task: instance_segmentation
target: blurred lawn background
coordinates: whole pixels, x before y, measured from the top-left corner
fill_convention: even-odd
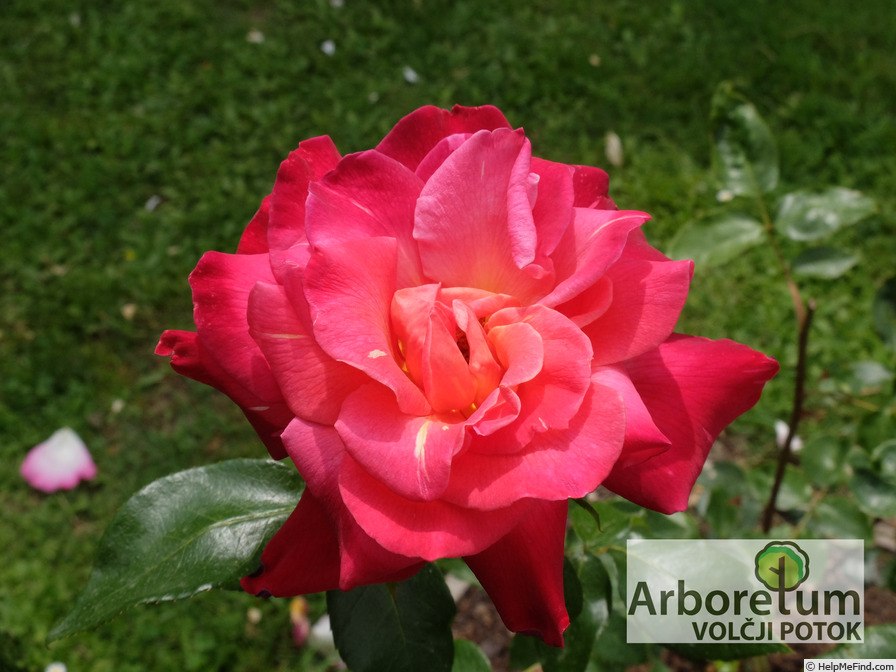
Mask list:
[[[829,368],[869,358],[893,366],[871,327],[870,300],[896,261],[896,15],[889,0],[862,2],[773,1],[479,0],[194,0],[114,1],[0,0],[0,516],[0,668],[34,670],[60,659],[70,670],[315,670],[311,654],[291,648],[287,601],[261,602],[245,594],[209,593],[175,605],[138,607],[100,630],[44,647],[47,631],[63,616],[86,581],[99,537],[117,508],[138,488],[172,471],[238,456],[263,457],[266,453],[237,410],[221,395],[177,376],[152,351],[163,328],[192,328],[188,274],[206,249],[233,251],[241,231],[272,184],[279,162],[304,138],[329,133],[343,153],[370,148],[405,114],[422,105],[495,104],[532,139],[535,154],[552,160],[606,166],[604,135],[611,130],[622,139],[626,162],[611,172],[611,194],[621,207],[649,211],[648,238],[661,249],[683,224],[718,207],[709,169],[708,109],[712,91],[721,79],[736,80],[765,116],[780,143],[782,191],[837,184],[861,190],[879,201],[881,214],[840,235],[837,243],[862,251],[862,263],[835,284],[809,284],[820,304],[811,349],[810,385]],[[722,269],[698,269],[680,331],[739,339],[792,365],[795,357],[793,312],[770,250],[758,248]],[[99,467],[99,477],[71,492],[45,496],[31,490],[17,474],[26,451],[61,426],[71,426],[86,440]],[[772,420],[788,417],[792,377],[786,367],[759,406],[731,430],[757,453],[772,451]],[[250,606],[261,609],[260,623],[246,620]]]

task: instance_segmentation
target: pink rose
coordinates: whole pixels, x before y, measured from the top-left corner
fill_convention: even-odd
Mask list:
[[[559,646],[569,621],[563,598],[562,573],[567,499],[583,497],[602,484],[635,502],[667,513],[683,509],[715,436],[754,404],[779,365],[742,344],[673,334],[692,276],[692,261],[671,261],[647,243],[639,228],[649,215],[617,209],[607,194],[608,177],[601,169],[550,162],[532,156],[529,140],[494,107],[440,109],[425,106],[402,119],[375,149],[342,157],[327,136],[306,140],[282,163],[273,189],[243,234],[236,254],[206,253],[191,276],[197,332],[166,331],[157,349],[177,371],[224,391],[242,408],[275,459],[289,455],[308,484],[299,505],[262,553],[263,571],[242,581],[246,591],[286,596],[406,579],[429,560],[462,556],[488,590],[509,629],[538,635]]]

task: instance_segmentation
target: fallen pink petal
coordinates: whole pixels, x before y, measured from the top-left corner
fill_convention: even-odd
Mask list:
[[[29,451],[20,469],[21,476],[33,487],[46,493],[73,489],[83,480],[89,480],[95,477],[97,469],[87,447],[78,435],[71,429],[66,427],[56,431],[45,441],[37,445]]]

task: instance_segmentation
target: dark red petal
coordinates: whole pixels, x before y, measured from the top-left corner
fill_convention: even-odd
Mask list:
[[[267,236],[268,234],[269,214],[270,196],[266,196],[263,200],[258,210],[244,231],[237,248],[237,254],[265,254],[269,252]]]
[[[464,558],[492,599],[506,626],[512,631],[541,637],[548,645],[563,647],[563,634],[570,622],[564,601],[563,578],[564,547],[568,504],[566,500],[555,502],[538,502],[519,524],[497,542],[479,554]]]
[[[690,493],[714,441],[724,428],[758,401],[764,384],[778,372],[778,362],[745,346],[729,340],[712,341],[704,338],[675,334],[656,349],[623,364],[657,427],[672,442],[669,450],[640,463],[616,466],[603,485],[638,504],[666,513],[685,510]]]
[[[494,130],[498,128],[512,128],[501,112],[493,106],[471,107],[456,106],[450,111],[431,106],[425,106],[411,113],[398,122],[375,149],[395,159],[414,171],[432,149],[444,138],[457,133],[473,133],[480,130]]]
[[[306,488],[297,507],[267,545],[262,554],[262,570],[260,574],[244,577],[241,581],[242,588],[251,594],[264,594],[277,597],[287,597],[330,590],[339,588],[339,546],[334,524],[320,502]]]
[[[163,333],[155,351],[158,355],[171,357],[172,368],[180,374],[213,387],[225,393],[239,406],[262,440],[273,458],[278,460],[286,457],[286,452],[279,435],[292,419],[292,414],[284,401],[273,403],[260,397],[229,374],[207,353],[196,333],[176,330],[168,330]]]

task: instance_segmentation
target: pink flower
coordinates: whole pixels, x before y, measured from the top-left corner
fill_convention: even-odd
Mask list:
[[[243,234],[236,254],[206,253],[191,276],[197,332],[166,331],[157,348],[178,371],[226,392],[243,410],[275,458],[291,457],[308,484],[299,506],[263,552],[263,571],[242,581],[246,591],[287,596],[408,578],[428,560],[463,556],[488,591],[509,628],[561,646],[569,619],[563,602],[562,565],[568,499],[585,496],[602,483],[633,501],[668,513],[682,509],[714,439],[727,424],[754,405],[778,363],[740,344],[672,333],[690,287],[692,261],[671,261],[647,243],[639,228],[649,215],[617,209],[607,194],[608,177],[601,169],[555,163],[532,156],[529,140],[494,107],[441,109],[425,106],[400,121],[375,149],[342,157],[326,135],[302,142],[281,165],[273,189]]]
[[[89,480],[95,477],[97,469],[86,446],[77,434],[71,428],[62,428],[53,433],[50,438],[32,448],[26,457],[20,469],[21,476],[33,487],[47,493],[51,493],[61,489],[73,489],[82,480]]]

